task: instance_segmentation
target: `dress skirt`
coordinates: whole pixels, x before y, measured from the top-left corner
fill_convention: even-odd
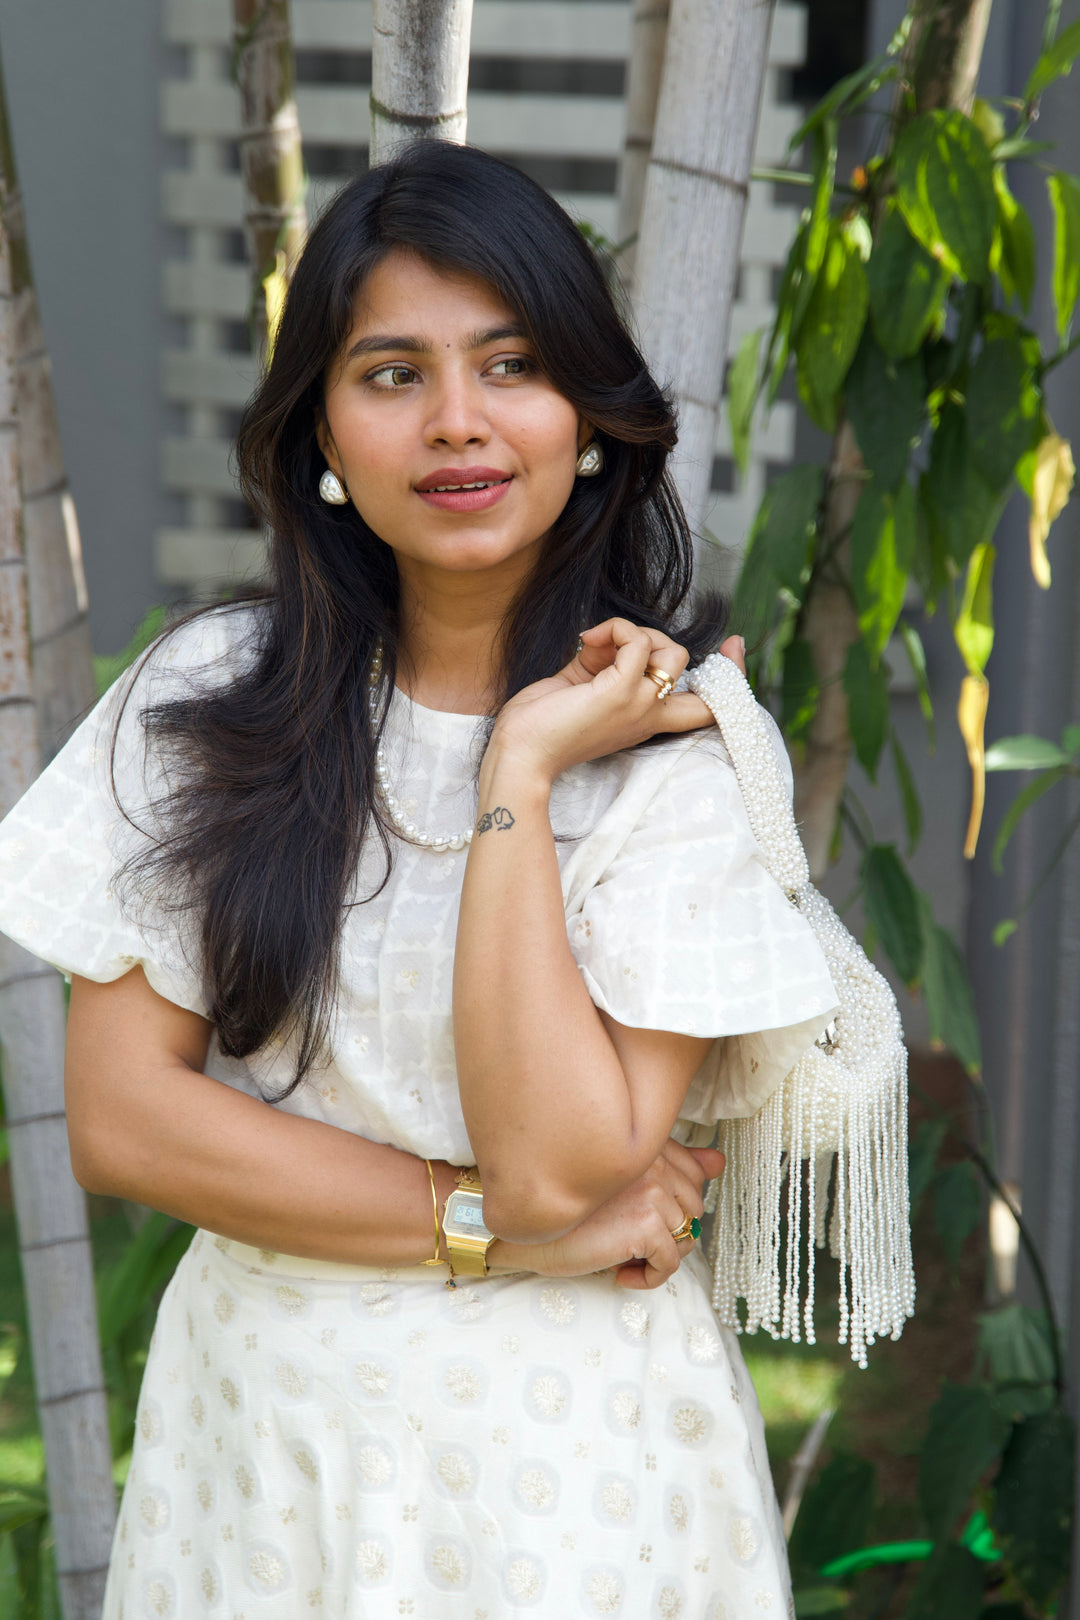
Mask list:
[[[627,1292],[606,1275],[562,1281],[515,1274],[446,1289],[442,1268],[366,1269],[293,1259],[198,1233],[165,1295],[152,1341],[104,1607],[104,1620],[191,1620],[202,1613],[228,1620],[294,1620],[309,1613],[339,1620],[492,1620],[530,1610],[542,1616],[622,1616],[629,1620],[785,1620],[792,1613],[783,1538],[768,1470],[759,1408],[734,1335],[717,1325],[708,1301],[706,1268],[696,1254],[659,1291]]]

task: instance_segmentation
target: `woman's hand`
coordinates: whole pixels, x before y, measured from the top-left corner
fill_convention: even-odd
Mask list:
[[[722,1173],[723,1155],[712,1149],[688,1148],[670,1138],[652,1165],[639,1179],[604,1203],[574,1230],[554,1241],[529,1250],[506,1245],[506,1270],[518,1259],[521,1267],[549,1277],[573,1277],[616,1268],[618,1284],[631,1289],[654,1289],[671,1276],[695,1244],[688,1238],[677,1244],[671,1236],[687,1217],[701,1217],[703,1183]],[[492,1253],[493,1269],[502,1270],[503,1255]]]
[[[624,619],[616,618],[582,632],[580,652],[556,675],[532,684],[511,698],[499,714],[485,758],[510,758],[540,774],[549,783],[571,766],[633,746],[660,732],[681,732],[711,724],[713,717],[705,704],[692,693],[674,693],[660,701],[656,684],[644,674],[648,665],[663,670],[674,682],[684,673],[688,660],[687,651],[662,632],[639,627]]]

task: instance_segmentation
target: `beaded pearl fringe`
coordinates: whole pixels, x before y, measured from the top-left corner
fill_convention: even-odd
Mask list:
[[[402,806],[390,789],[390,773],[381,741],[377,746],[375,761],[376,790],[383,810],[395,829],[404,840],[422,848],[428,848],[436,852],[457,851],[467,847],[473,839],[473,826],[459,832],[428,833],[421,830],[409,819]],[[381,647],[377,647],[372,659],[368,675],[368,701],[369,711],[374,719],[378,711],[383,662]]]
[[[907,1120],[907,1058],[896,1001],[888,984],[813,885],[766,724],[746,680],[732,661],[715,654],[689,675],[687,683],[712,709],[734,767],[754,835],[769,871],[810,925],[824,953],[841,1005],[833,1021],[755,1117],[720,1121],[717,1146],[726,1154],[726,1169],[710,1192],[717,1217],[711,1254],[714,1272],[713,1304],[721,1320],[734,1329],[814,1343],[815,1249],[828,1245],[840,1265],[840,1343],[849,1343],[853,1361],[865,1368],[867,1347],[878,1337],[898,1338],[914,1307],[915,1286],[910,1243]],[[805,1277],[802,1273],[803,1222],[812,1224]],[[739,1299],[745,1302],[746,1321],[740,1322]]]

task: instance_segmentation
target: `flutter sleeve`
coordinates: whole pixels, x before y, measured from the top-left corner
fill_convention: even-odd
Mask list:
[[[141,715],[147,704],[192,691],[235,674],[238,622],[217,611],[166,635],[134,674],[127,672],[106,694],[0,825],[0,929],[30,952],[63,971],[103,983],[115,980],[139,964],[154,990],[173,1003],[206,1016],[207,1009],[198,963],[185,912],[135,901],[119,877],[121,866],[147,849],[158,825],[154,804],[168,788],[164,772],[149,752]]]
[[[838,1001],[822,952],[811,929],[766,869],[750,827],[733,769],[717,731],[693,736],[642,755],[647,798],[621,793],[592,835],[604,865],[590,871],[587,848],[575,862],[568,893],[567,921],[570,946],[594,1004],[622,1024],[713,1039],[713,1046],[692,1084],[681,1117],[701,1125],[756,1113],[828,1022]]]

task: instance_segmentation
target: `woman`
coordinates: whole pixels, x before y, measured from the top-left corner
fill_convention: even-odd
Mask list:
[[[247,412],[238,443],[241,481],[272,535],[271,586],[250,601],[194,617],[164,637],[118,694],[105,699],[0,832],[0,922],[72,976],[67,1102],[74,1168],[85,1187],[151,1204],[201,1227],[165,1296],[151,1348],[105,1606],[106,1616],[492,1617],[531,1607],[544,1614],[725,1617],[787,1613],[791,1602],[756,1404],[733,1337],[714,1323],[695,1241],[704,1180],[721,1172],[720,1155],[676,1141],[677,1121],[714,1119],[704,1076],[716,1041],[758,1031],[754,1051],[781,1072],[821,1028],[835,1000],[820,951],[758,861],[733,777],[704,704],[671,684],[719,639],[718,619],[688,614],[690,541],[664,466],[674,420],[619,317],[592,256],[561,209],[518,172],[474,150],[423,143],[346,189],[314,230],[289,295],[268,374]]]

